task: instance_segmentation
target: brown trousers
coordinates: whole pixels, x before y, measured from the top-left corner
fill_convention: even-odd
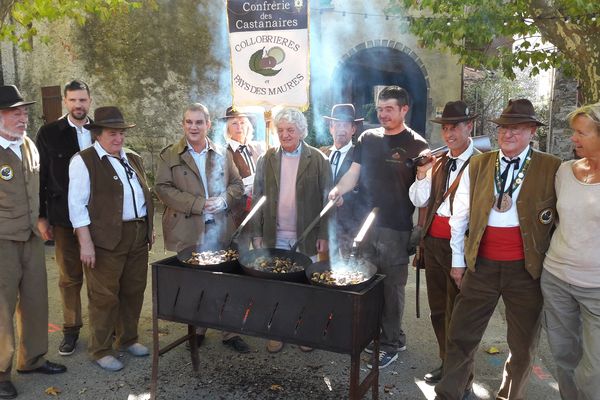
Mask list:
[[[446,355],[444,363],[444,376],[435,388],[437,399],[452,400],[461,399],[473,369],[475,353],[500,297],[502,297],[506,309],[507,341],[510,353],[504,366],[503,380],[496,399],[521,400],[525,398],[525,390],[532,367],[540,332],[541,320],[542,298],[539,279],[533,279],[525,269],[523,261],[499,262],[478,258],[475,272],[467,270],[463,278],[461,289],[456,299],[449,329]]]
[[[447,333],[450,322],[455,299],[459,292],[454,280],[450,277],[450,273],[452,258],[449,240],[445,239],[434,238],[430,236],[426,236],[424,240],[424,254],[428,301],[430,308],[430,317],[434,332],[438,343],[440,360],[444,360],[446,349]]]
[[[113,332],[116,336],[115,345],[117,349],[127,347],[137,342],[138,336],[137,328],[147,279],[148,261],[147,222],[123,222],[121,240],[114,250],[108,250],[96,247],[96,263],[95,268],[85,268],[84,273],[86,278],[89,303],[88,309],[89,315],[90,334],[88,350],[92,358],[96,360],[113,353]]]
[[[39,367],[46,362],[44,358],[48,348],[48,303],[47,280],[45,265],[44,247],[41,239],[32,233],[29,239],[25,242],[6,240],[0,239],[0,381],[9,381],[15,349],[15,336],[13,326],[13,319],[16,310],[17,321],[16,325],[19,339],[17,358],[17,370],[30,370]]]
[[[78,240],[72,228],[60,226],[54,226],[53,229],[55,244],[55,253],[57,262],[59,269],[59,286],[61,294],[63,310],[63,333],[68,334],[74,333],[78,334],[82,324],[82,320],[81,299],[80,294],[84,278],[82,265],[80,259]]]

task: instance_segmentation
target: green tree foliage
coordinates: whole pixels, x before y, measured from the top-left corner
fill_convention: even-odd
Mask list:
[[[15,43],[23,50],[30,50],[33,37],[39,34],[36,24],[46,22],[51,22],[66,18],[74,20],[82,26],[90,16],[97,16],[104,21],[117,14],[127,12],[132,9],[141,7],[142,0],[0,0],[0,40],[9,40]],[[48,41],[50,37],[40,35],[41,41]]]
[[[515,78],[514,67],[522,69],[530,67],[531,76],[553,67],[561,68],[580,80],[582,94],[585,101],[597,101],[600,97],[600,1],[596,0],[406,0],[390,0],[389,13],[407,15],[411,32],[419,38],[421,46],[428,48],[440,48],[458,56],[461,63],[478,69],[500,70],[511,79]]]

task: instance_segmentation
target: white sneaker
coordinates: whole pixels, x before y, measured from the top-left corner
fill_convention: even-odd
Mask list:
[[[110,371],[118,371],[122,369],[123,369],[124,365],[112,355],[108,355],[96,360],[97,364],[104,369]]]
[[[145,346],[139,343],[134,343],[134,344],[130,346],[125,350],[129,353],[134,356],[139,357],[147,356],[150,354],[149,349]]]

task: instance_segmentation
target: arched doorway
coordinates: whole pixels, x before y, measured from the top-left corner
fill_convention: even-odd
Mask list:
[[[357,46],[344,57],[334,72],[332,90],[334,103],[353,103],[359,112],[364,115],[368,110],[364,107],[375,103],[376,86],[399,85],[409,92],[411,99],[411,105],[407,120],[407,124],[425,137],[429,87],[426,72],[422,63],[413,52],[407,49],[398,49],[403,45],[392,41],[376,41],[385,43],[378,45],[371,42]],[[369,43],[373,47],[368,47]]]

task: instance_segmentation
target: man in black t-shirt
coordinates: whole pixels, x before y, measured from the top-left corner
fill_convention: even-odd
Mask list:
[[[385,368],[397,359],[398,352],[406,350],[406,338],[401,326],[404,306],[405,288],[407,280],[409,255],[407,249],[412,227],[412,216],[415,209],[408,196],[409,187],[415,181],[415,170],[404,165],[407,159],[416,157],[429,148],[424,138],[406,126],[405,117],[409,109],[409,99],[406,90],[397,86],[388,86],[380,92],[377,102],[377,115],[382,127],[365,131],[359,139],[355,149],[355,157],[350,169],[330,193],[329,199],[338,199],[339,206],[343,202],[341,196],[359,184],[359,191],[368,205],[379,209],[375,224],[366,238],[363,248],[364,257],[378,267],[378,272],[386,275],[384,282],[384,303],[382,313],[379,362],[379,368]],[[372,351],[372,347],[368,346],[366,352]]]

